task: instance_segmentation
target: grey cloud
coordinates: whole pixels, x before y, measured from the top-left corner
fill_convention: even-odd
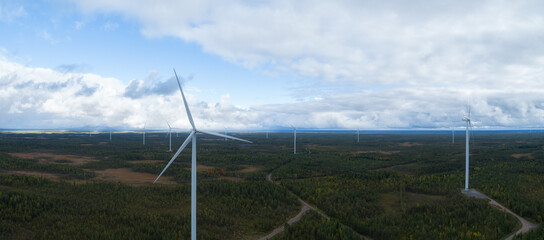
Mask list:
[[[95,93],[98,87],[97,86],[91,87],[86,86],[88,85],[83,85],[79,91],[74,94],[77,96],[90,96]]]
[[[156,72],[152,72],[146,79],[142,80],[132,80],[125,89],[124,96],[129,98],[136,99],[152,95],[169,95],[173,93],[177,90],[177,84],[175,78],[170,78],[163,82],[158,80]]]
[[[56,67],[54,68],[58,71],[64,73],[80,72],[84,71],[89,68],[85,65],[77,64],[63,64]]]

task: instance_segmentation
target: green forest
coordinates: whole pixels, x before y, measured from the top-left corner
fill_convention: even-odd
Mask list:
[[[363,236],[372,239],[501,239],[517,231],[520,225],[516,218],[488,204],[487,200],[463,196],[465,165],[465,135],[459,131],[453,145],[450,132],[361,132],[359,144],[355,132],[311,132],[299,131],[297,135],[297,155],[293,154],[293,137],[291,132],[270,132],[267,139],[264,133],[231,133],[236,136],[255,142],[251,144],[198,135],[198,239],[259,239],[281,225],[287,228],[273,239],[359,239]],[[144,146],[141,133],[115,132],[110,143],[108,133],[69,132],[49,133],[1,132],[0,137],[0,239],[188,239],[190,235],[190,148],[185,149],[157,184],[151,184],[173,155],[168,149],[168,140],[163,132],[148,132]],[[544,215],[544,132],[475,131],[471,139],[470,187],[487,195],[527,220],[540,224]],[[331,217],[327,219],[310,210],[305,213],[301,220],[290,225],[285,223],[302,209],[298,197]],[[544,239],[544,229],[540,227],[513,239]],[[187,133],[172,138],[174,152],[180,146]],[[269,173],[275,183],[265,180]]]

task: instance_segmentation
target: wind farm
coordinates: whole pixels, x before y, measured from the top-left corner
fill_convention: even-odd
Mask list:
[[[438,1],[226,1],[193,3],[188,1],[50,1],[6,0],[0,2],[0,194],[0,239],[212,239],[231,240],[354,239],[377,240],[446,239],[513,240],[544,239],[544,90],[542,86],[544,55],[542,46],[544,4],[537,1]]]

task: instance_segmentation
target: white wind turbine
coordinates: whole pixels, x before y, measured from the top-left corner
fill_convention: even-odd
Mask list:
[[[357,129],[357,142],[358,144],[360,139],[359,136],[359,129]]]
[[[452,144],[454,144],[455,138],[455,134],[454,127],[452,127]]]
[[[470,130],[472,129],[471,118],[470,120],[471,115],[470,108],[470,104],[468,107],[468,116],[463,117],[463,119],[462,120],[466,122],[466,168],[465,175],[466,173],[465,180],[465,190],[468,190],[469,186],[469,148]]]
[[[154,183],[157,181],[188,144],[190,142],[192,142],[192,152],[191,175],[191,239],[196,240],[196,188],[197,169],[196,158],[196,134],[200,133],[222,137],[228,138],[245,142],[252,143],[252,142],[238,138],[229,136],[222,134],[200,130],[196,129],[193,119],[186,100],[179,81],[177,74],[174,68],[174,71],[178,84],[183,100],[189,121],[192,127],[192,130],[187,138],[179,148],[172,158],[163,170],[155,180]]]
[[[297,131],[296,126],[295,128],[292,124],[291,127],[293,128],[294,132],[294,154],[296,154],[296,129]]]
[[[169,128],[169,133],[168,131],[169,139],[169,152],[170,152],[172,151],[171,146],[171,137],[172,139],[171,131],[172,129],[168,121],[166,119],[166,122]]]
[[[144,123],[143,132],[143,145],[145,145],[145,141],[146,129],[146,122]]]

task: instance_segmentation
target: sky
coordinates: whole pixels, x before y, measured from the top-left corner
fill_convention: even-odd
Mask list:
[[[544,124],[544,1],[335,1],[307,0],[293,1],[275,0],[271,1],[97,0],[2,0],[0,7],[0,129],[91,129],[110,128],[137,129],[167,129],[166,120],[175,128],[186,129],[190,127],[173,71],[178,73],[197,128],[209,129],[250,130],[287,129],[290,125],[308,129],[359,129],[363,130],[390,129],[462,129],[470,105],[471,118],[476,129],[499,129],[542,128]]]

